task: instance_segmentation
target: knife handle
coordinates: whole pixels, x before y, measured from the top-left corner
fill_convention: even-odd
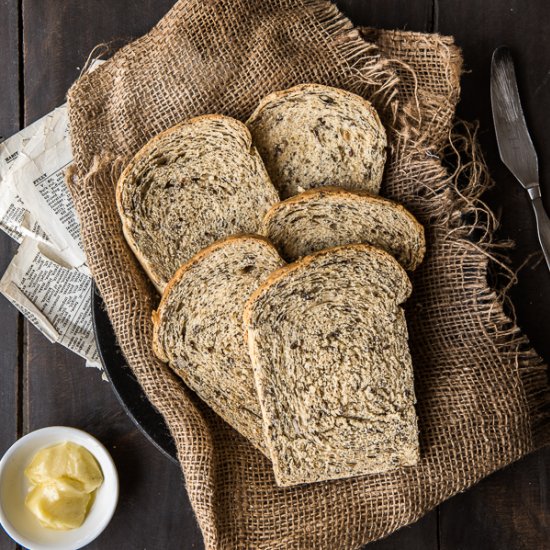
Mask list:
[[[540,188],[538,185],[528,188],[528,191],[535,214],[539,241],[548,267],[550,270],[550,219],[547,214],[542,202]]]

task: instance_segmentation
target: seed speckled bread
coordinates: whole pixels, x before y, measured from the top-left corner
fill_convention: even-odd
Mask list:
[[[261,159],[251,143],[251,136],[245,125],[234,119],[219,115],[205,115],[188,120],[156,136],[140,150],[121,175],[117,187],[117,205],[123,224],[124,235],[145,270],[160,292],[177,269],[197,252],[215,241],[233,234],[257,232],[262,218],[269,208],[279,200]]]
[[[370,245],[356,244],[324,250],[285,267],[272,274],[252,295],[245,308],[244,322],[263,416],[264,432],[278,484],[284,486],[386,471],[401,466],[414,465],[418,459],[418,439],[412,366],[407,339],[407,327],[401,304],[411,293],[411,284],[403,268],[387,253]]]
[[[422,261],[425,251],[424,228],[404,207],[390,200],[374,196],[366,192],[350,191],[333,187],[326,187],[307,191],[274,205],[263,220],[261,233],[268,237],[287,261],[292,261],[320,250],[340,245],[356,243],[364,243],[378,246],[393,255],[405,269],[414,270]]]
[[[242,316],[245,302],[259,285],[272,272],[285,264],[273,246],[264,238],[257,236],[235,236],[216,243],[201,252],[179,269],[166,288],[159,307],[153,317],[154,327],[153,351],[163,360],[167,361],[186,383],[217,413],[266,454],[261,421],[261,414],[248,352],[244,337]]]
[[[272,93],[264,98],[247,122],[255,144],[265,163],[273,183],[283,199],[310,188],[331,185],[355,189],[363,189],[377,195],[381,183],[386,155],[386,133],[376,111],[370,102],[352,93],[340,89],[314,84],[303,84],[286,90]]]

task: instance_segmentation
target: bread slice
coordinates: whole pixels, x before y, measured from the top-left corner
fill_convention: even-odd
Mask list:
[[[370,102],[350,92],[317,84],[304,84],[282,91],[273,93],[264,98],[247,122],[255,144],[263,158],[273,183],[283,199],[313,187],[332,185],[354,189],[363,189],[377,195],[381,183],[386,156],[386,133],[376,111]]]
[[[279,199],[261,159],[251,143],[251,136],[245,125],[234,119],[219,115],[207,115],[188,120],[156,136],[140,150],[121,175],[117,187],[117,204],[127,241],[156,287],[161,291],[178,268],[198,251],[219,239],[237,233],[256,233],[267,210]]]
[[[245,308],[244,322],[263,416],[264,432],[278,484],[284,486],[386,471],[402,466],[415,465],[419,455],[412,368],[405,317],[400,305],[411,293],[411,285],[406,273],[393,257],[381,250],[364,244],[354,244],[321,251],[275,272],[252,295]]]
[[[273,206],[263,220],[261,232],[272,241],[287,261],[292,261],[317,251],[335,246],[356,243],[364,243],[378,246],[393,255],[405,269],[413,270],[422,262],[425,251],[424,228],[404,207],[392,201],[360,191],[350,191],[333,187],[308,190]]]
[[[251,294],[270,273],[284,265],[275,248],[260,236],[235,236],[214,244],[202,251],[179,269],[166,288],[159,307],[153,316],[154,328],[153,348],[158,357],[167,362],[196,393],[217,413],[266,454],[262,429],[260,408],[255,388],[253,374],[243,331],[243,314],[244,304]]]

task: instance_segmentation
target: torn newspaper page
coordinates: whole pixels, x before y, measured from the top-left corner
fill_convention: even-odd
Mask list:
[[[59,343],[86,359],[88,364],[99,366],[100,362],[95,341],[92,323],[90,302],[92,281],[89,277],[73,268],[66,268],[59,264],[56,258],[50,259],[49,255],[53,251],[45,244],[41,244],[29,238],[25,238],[0,281],[0,292],[22,312],[24,316],[44,334],[50,341]]]
[[[87,273],[86,258],[80,241],[79,224],[71,197],[65,179],[65,172],[72,161],[72,154],[68,132],[68,115],[66,106],[55,110],[46,130],[38,133],[30,139],[20,152],[17,160],[6,176],[7,186],[12,186],[28,211],[47,235],[51,246],[55,248],[65,264]]]
[[[7,177],[12,168],[16,165],[21,152],[33,137],[47,133],[57,110],[55,110],[4,141],[0,145],[0,228],[19,243],[24,236],[29,236],[43,242],[48,241],[45,233],[17,195],[14,185]]]
[[[25,235],[41,242],[48,242],[47,236],[38,223],[27,209],[22,201],[19,197],[13,185],[6,185],[4,181],[0,179],[0,228],[12,238],[20,243]]]

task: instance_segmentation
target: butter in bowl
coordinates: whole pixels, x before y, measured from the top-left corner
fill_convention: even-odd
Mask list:
[[[118,501],[118,475],[112,458],[103,445],[89,434],[74,428],[56,426],[33,431],[17,441],[6,453],[0,462],[0,521],[8,534],[21,545],[32,550],[54,549],[59,550],[76,550],[91,542],[105,529],[113,515]]]

